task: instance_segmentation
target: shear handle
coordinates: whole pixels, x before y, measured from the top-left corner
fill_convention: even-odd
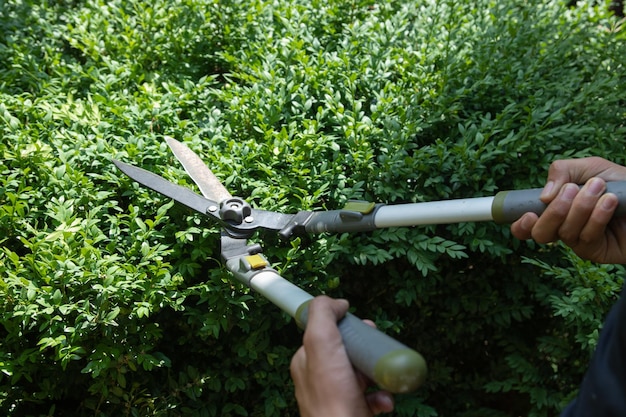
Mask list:
[[[419,353],[378,330],[365,324],[358,318],[348,313],[338,324],[347,353],[353,365],[382,388],[394,393],[406,393],[417,389],[425,380],[427,369],[425,360]],[[232,272],[236,279],[262,295],[296,320],[300,327],[306,327],[308,315],[308,306],[313,296],[286,280],[270,267],[268,261],[261,255],[259,245],[247,246],[245,241],[222,236],[222,252],[226,260],[226,266]]]

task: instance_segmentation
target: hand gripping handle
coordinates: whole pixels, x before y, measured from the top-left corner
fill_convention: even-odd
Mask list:
[[[393,393],[404,393],[413,391],[422,385],[426,377],[427,367],[425,360],[419,353],[378,330],[366,324],[359,318],[347,312],[345,317],[339,321],[338,326],[347,353],[353,365],[381,388]],[[308,314],[308,302],[296,313],[300,318],[299,322],[305,321]]]
[[[427,369],[425,360],[419,353],[378,330],[369,326],[353,315],[348,313],[338,324],[346,350],[352,364],[380,387],[393,393],[403,393],[415,390],[423,383],[426,377]],[[300,327],[305,328],[308,315],[308,306],[313,296],[280,276],[276,271],[268,268],[256,273],[250,274],[245,272],[248,268],[239,269],[232,262],[229,268],[239,280],[243,282],[294,318]]]
[[[504,191],[497,193],[492,204],[492,214],[493,220],[499,223],[511,223],[519,219],[525,212],[533,212],[539,215],[545,210],[546,206],[540,199],[542,188],[535,189]],[[626,181],[617,181],[615,182],[607,182],[606,193],[610,193],[614,194],[618,197],[619,203],[615,213],[616,216],[626,214]]]

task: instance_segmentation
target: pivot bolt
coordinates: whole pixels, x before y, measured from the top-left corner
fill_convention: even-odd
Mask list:
[[[246,223],[248,218],[252,219],[252,210],[251,206],[242,199],[238,197],[233,197],[225,200],[221,203],[220,214],[221,219],[225,220],[237,225],[242,223],[246,218]]]

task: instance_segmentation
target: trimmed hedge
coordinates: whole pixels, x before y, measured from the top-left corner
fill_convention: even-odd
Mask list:
[[[297,416],[287,365],[302,339],[294,323],[272,305],[233,282],[219,260],[219,232],[201,217],[130,181],[109,162],[112,157],[142,166],[184,186],[195,187],[161,140],[167,133],[197,150],[232,192],[265,209],[289,212],[340,208],[349,199],[399,203],[494,195],[499,190],[541,186],[551,160],[597,154],[624,165],[626,43],[620,22],[600,8],[582,3],[573,10],[558,2],[424,1],[316,0],[248,1],[154,0],[20,1],[0,4],[0,243],[0,411],[11,416]],[[305,236],[286,244],[271,236],[260,236],[267,257],[283,275],[312,293],[349,298],[357,315],[374,319],[379,327],[422,352],[430,364],[429,382],[416,393],[399,396],[395,416],[554,416],[575,392],[593,349],[604,314],[618,295],[624,271],[621,266],[601,266],[582,261],[558,244],[541,246],[513,239],[506,225],[472,223],[384,230],[366,234]]]

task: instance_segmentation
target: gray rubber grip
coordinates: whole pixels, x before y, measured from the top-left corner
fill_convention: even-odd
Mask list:
[[[352,364],[381,388],[393,393],[404,393],[413,391],[422,385],[426,377],[427,367],[425,360],[419,353],[378,330],[366,324],[360,319],[349,313],[337,324],[345,347]],[[308,302],[299,309],[296,319],[301,326],[305,328]]]
[[[358,212],[346,210],[331,210],[329,211],[314,212],[310,217],[305,225],[305,230],[309,233],[318,233],[330,232],[334,233],[353,232],[372,231],[376,229],[374,221],[374,212],[363,214]]]
[[[542,188],[524,190],[504,191],[497,193],[492,204],[492,214],[493,220],[499,223],[511,223],[517,220],[527,212],[533,212],[539,215],[545,210],[546,206],[540,199]],[[618,197],[619,203],[615,213],[616,216],[626,214],[626,181],[618,181],[614,182],[607,182],[607,186],[606,193],[610,193],[614,194]]]

